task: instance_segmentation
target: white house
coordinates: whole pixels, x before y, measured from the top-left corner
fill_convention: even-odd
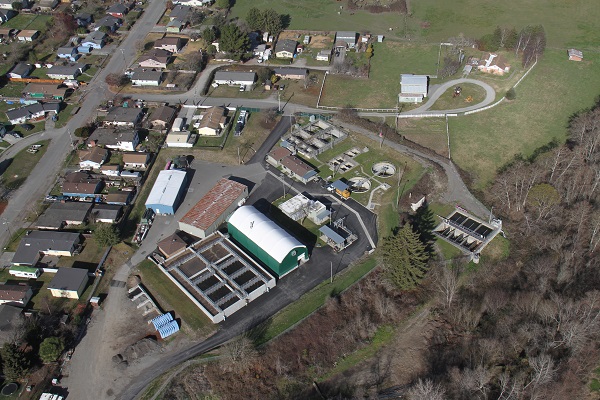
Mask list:
[[[161,84],[163,77],[163,72],[159,71],[147,70],[140,68],[135,69],[131,78],[132,84],[135,86],[158,86]]]
[[[316,57],[316,60],[319,61],[325,61],[329,62],[331,54],[331,51],[326,50],[323,50],[319,51]]]
[[[191,133],[188,131],[171,131],[167,136],[165,140],[167,147],[190,148],[194,146],[190,139]]]
[[[240,86],[249,86],[253,85],[256,80],[256,72],[248,72],[226,71],[216,71],[214,79],[214,83],[221,85]]]
[[[80,169],[86,170],[95,169],[99,169],[108,157],[108,151],[100,147],[95,147],[85,150],[81,150],[79,153],[79,157],[80,161],[79,163]]]
[[[121,170],[120,165],[102,165],[100,168],[101,175],[102,174],[107,176],[116,177],[120,176]]]
[[[482,72],[489,73],[497,75],[502,75],[510,71],[510,66],[503,57],[493,53],[488,53],[482,64],[478,65],[478,70]]]
[[[428,75],[401,74],[401,92],[399,95],[399,102],[406,103],[418,103],[422,102],[424,97],[427,97],[428,91]]]
[[[101,49],[106,43],[106,39],[107,35],[103,32],[99,31],[93,31],[85,37],[83,41],[80,46],[85,47],[90,47],[94,49]]]
[[[96,145],[103,146],[109,149],[134,152],[139,142],[139,136],[137,130],[133,129],[118,130],[114,128],[97,128],[88,139],[88,146],[92,147]]]
[[[202,7],[211,5],[214,1],[215,0],[174,0],[172,4],[181,5],[185,5],[193,7]]]

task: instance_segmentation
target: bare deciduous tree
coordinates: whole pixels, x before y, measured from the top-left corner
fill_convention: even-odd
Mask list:
[[[434,383],[430,380],[424,380],[419,379],[407,392],[408,398],[410,400],[442,400],[446,399],[445,394],[445,390],[439,385]]]

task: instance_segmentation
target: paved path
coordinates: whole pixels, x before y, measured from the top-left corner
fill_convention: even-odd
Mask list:
[[[443,168],[448,180],[446,191],[444,195],[444,200],[451,204],[460,205],[475,215],[485,220],[489,214],[489,210],[468,190],[456,168],[452,162],[440,156],[431,155],[395,142],[389,141],[384,141],[384,145],[392,148],[402,153],[407,154],[415,159],[426,167],[432,162],[438,164]],[[346,128],[364,135],[375,141],[381,140],[377,134],[358,126],[348,123],[336,120],[336,123]]]
[[[462,78],[447,82],[441,85],[437,85],[432,93],[430,93],[428,99],[425,104],[413,110],[402,113],[407,115],[418,114],[426,114],[430,113],[434,114],[445,113],[459,113],[473,110],[484,107],[490,104],[495,100],[496,92],[491,86],[484,82],[473,79]],[[486,97],[482,102],[462,108],[447,110],[429,110],[439,98],[443,94],[449,89],[464,83],[468,83],[480,86],[486,91]]]

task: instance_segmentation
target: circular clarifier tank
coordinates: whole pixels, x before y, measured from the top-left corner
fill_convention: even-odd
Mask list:
[[[374,164],[372,168],[372,172],[378,177],[385,178],[393,176],[396,172],[396,167],[392,164],[388,162],[379,162]]]
[[[371,188],[371,183],[368,178],[359,176],[357,177],[353,177],[348,180],[351,188],[353,192],[358,193],[363,193],[369,191]]]

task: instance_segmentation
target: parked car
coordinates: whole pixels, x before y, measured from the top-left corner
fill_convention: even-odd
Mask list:
[[[240,92],[244,92],[245,90],[245,86],[243,85],[241,85],[239,89]]]
[[[33,129],[34,129],[34,125],[30,124],[20,124],[19,127],[27,131],[29,131]]]
[[[10,131],[6,133],[8,134],[15,137],[16,138],[21,138],[23,137],[19,132],[15,131]]]
[[[240,122],[237,122],[234,133],[234,136],[240,136],[242,131],[244,127],[244,124]]]

